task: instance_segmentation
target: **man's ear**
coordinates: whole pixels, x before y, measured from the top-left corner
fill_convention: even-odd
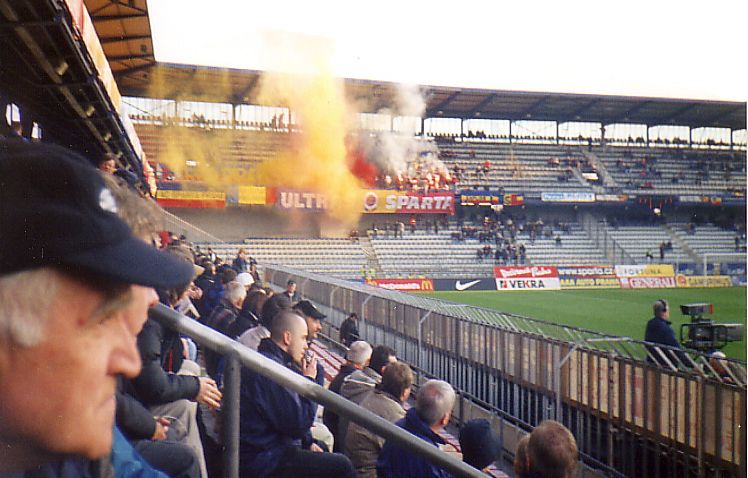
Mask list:
[[[442,418],[440,422],[441,426],[444,427],[448,425],[450,419],[451,413],[447,412]]]
[[[289,346],[291,343],[292,336],[291,331],[287,330],[283,332],[283,343],[285,346]]]

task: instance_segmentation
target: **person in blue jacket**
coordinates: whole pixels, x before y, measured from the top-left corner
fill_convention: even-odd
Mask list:
[[[680,349],[682,347],[677,340],[673,329],[669,320],[669,305],[667,301],[660,299],[653,303],[653,309],[654,317],[648,321],[645,333],[645,341],[655,344],[667,346]],[[650,355],[647,360],[669,368],[669,363],[677,367],[681,361],[685,367],[691,367],[693,364],[689,357],[683,352],[677,352],[667,349],[649,346],[648,348]]]
[[[399,420],[396,424],[418,437],[437,447],[446,443],[438,434],[449,421],[455,401],[455,393],[452,387],[446,382],[438,380],[428,380],[418,391],[416,398],[416,406],[407,411],[405,418]],[[399,446],[388,440],[384,444],[377,461],[377,475],[381,478],[406,478],[411,477],[430,478],[449,478],[453,475],[412,452]]]
[[[312,440],[311,429],[317,410],[317,404],[245,367],[242,372],[240,399],[240,475],[260,478],[269,477],[355,477],[354,469],[349,459],[343,455],[325,452]],[[271,337],[261,340],[258,350],[264,356],[312,380],[317,376],[317,362],[315,356],[308,361],[303,357],[308,347],[306,321],[294,312],[284,311],[275,316],[270,326]]]

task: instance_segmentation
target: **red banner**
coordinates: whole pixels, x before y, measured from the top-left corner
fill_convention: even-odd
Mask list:
[[[516,206],[524,204],[524,196],[519,194],[505,194],[503,198],[503,202],[505,206]]]
[[[498,266],[494,268],[495,278],[503,279],[512,278],[510,279],[521,278],[558,278],[558,272],[556,266]]]
[[[385,289],[405,292],[432,291],[434,290],[434,285],[432,279],[425,278],[421,279],[368,279],[366,284],[377,286]]]

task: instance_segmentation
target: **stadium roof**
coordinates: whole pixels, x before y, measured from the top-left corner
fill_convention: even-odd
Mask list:
[[[719,101],[633,97],[490,90],[445,87],[421,86],[427,98],[427,117],[463,118],[599,122],[606,124],[625,123],[656,125],[680,125],[694,127],[721,127],[736,130],[746,128],[746,103]],[[133,96],[150,96],[189,100],[260,104],[256,96],[262,72],[210,67],[159,63],[153,67],[124,69],[116,74],[122,94]],[[387,82],[346,79],[345,83],[348,94],[355,99],[365,99],[371,113],[395,105],[396,84]]]
[[[464,118],[598,122],[605,124],[624,123],[655,125],[680,125],[692,127],[721,127],[737,130],[746,128],[746,103],[718,101],[531,92],[423,86],[427,101],[426,117]],[[101,42],[121,92],[125,95],[222,102],[259,104],[256,95],[261,72],[257,71],[159,63],[155,60],[146,0],[129,0],[125,3],[111,0],[85,0]],[[370,113],[395,105],[396,84],[388,82],[347,79],[345,88],[350,96],[369,106]]]

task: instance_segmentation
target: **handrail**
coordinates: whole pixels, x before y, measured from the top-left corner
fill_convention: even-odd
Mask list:
[[[307,398],[361,425],[369,430],[410,450],[459,477],[486,478],[481,472],[409,433],[403,429],[315,383],[218,332],[159,303],[150,309],[149,316],[157,320],[164,326],[190,336],[202,345],[227,357],[238,360],[242,365]],[[239,403],[234,400],[224,400],[223,408],[239,408]],[[236,469],[228,471],[228,476],[238,476],[238,462],[227,464]],[[228,444],[227,448],[232,448],[232,444]],[[232,388],[238,386],[231,383]]]

